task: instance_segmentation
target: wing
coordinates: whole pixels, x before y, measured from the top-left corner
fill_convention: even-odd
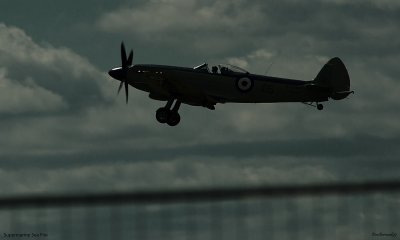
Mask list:
[[[204,72],[184,71],[177,71],[166,73],[162,83],[163,84],[163,88],[177,98],[178,98],[184,103],[196,106],[203,106],[211,109],[215,109],[214,105],[219,102],[217,99],[209,95],[206,89],[209,85],[210,79],[210,74]]]

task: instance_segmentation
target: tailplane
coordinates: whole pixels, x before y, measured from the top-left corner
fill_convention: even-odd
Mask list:
[[[335,100],[340,100],[346,98],[350,94],[355,92],[350,90],[350,80],[348,72],[343,62],[337,57],[336,57],[329,60],[320,71],[316,77],[313,82],[317,86],[323,88],[328,89],[330,95],[329,97]]]

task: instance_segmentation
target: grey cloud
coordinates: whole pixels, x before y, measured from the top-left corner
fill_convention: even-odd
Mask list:
[[[189,187],[220,186],[228,186],[248,184],[283,183],[288,183],[306,174],[308,176],[302,178],[302,182],[311,182],[316,180],[331,181],[336,177],[323,166],[311,166],[307,164],[287,169],[287,166],[266,165],[262,164],[262,159],[247,159],[247,162],[243,161],[238,162],[218,157],[206,160],[197,158],[183,158],[171,159],[167,162],[157,161],[149,163],[143,162],[116,162],[106,167],[102,165],[81,166],[73,168],[54,168],[50,169],[34,168],[22,168],[18,170],[2,169],[1,179],[5,182],[14,181],[18,182],[4,187],[4,191],[8,193],[58,192],[60,190],[72,192],[82,191],[129,190],[145,188],[166,188]]]
[[[243,6],[246,4],[242,1],[232,1],[227,4],[225,1],[203,2],[174,0],[170,1],[149,2],[130,8],[121,7],[120,9],[110,13],[107,13],[100,17],[97,23],[100,29],[110,33],[121,32],[128,33],[156,44],[163,43],[166,45],[175,46],[177,39],[184,39],[187,43],[191,45],[193,51],[197,54],[202,51],[206,51],[219,52],[227,50],[239,45],[227,39],[234,37],[239,37],[245,28],[250,29],[262,21],[259,7],[252,5]],[[130,22],[135,22],[137,27],[132,28]]]
[[[103,144],[97,142],[103,149],[95,149],[91,152],[85,151],[57,152],[40,154],[30,153],[29,152],[9,155],[3,154],[2,168],[19,168],[20,166],[46,168],[62,168],[76,166],[89,166],[99,164],[110,164],[119,163],[140,162],[167,161],[178,158],[184,159],[193,157],[206,159],[211,158],[217,158],[237,160],[243,159],[264,157],[267,164],[280,164],[273,159],[283,157],[311,159],[312,163],[322,162],[326,163],[334,159],[347,159],[348,163],[342,165],[344,166],[361,163],[383,159],[388,159],[399,154],[397,147],[400,139],[394,138],[382,138],[370,136],[358,136],[358,137],[343,139],[342,138],[281,140],[237,141],[236,142],[213,144],[198,144],[186,146],[169,147],[151,146],[153,147],[143,149],[132,146],[130,150],[124,146],[118,148],[118,144],[106,147],[107,141]],[[304,162],[300,161],[294,165],[300,165]],[[19,158],[18,162],[14,161]]]
[[[270,42],[283,38],[286,44],[285,48],[299,52],[319,50],[325,54],[331,52],[332,48],[336,54],[339,50],[344,52],[355,51],[360,54],[367,53],[377,48],[364,48],[359,42],[367,42],[370,46],[380,44],[383,49],[389,38],[394,33],[389,29],[395,29],[398,9],[391,10],[379,8],[375,5],[360,2],[345,4],[329,1],[322,2],[318,1],[307,2],[297,1],[254,1],[250,2],[242,1],[232,1],[228,3],[224,1],[205,2],[173,0],[172,1],[149,2],[145,4],[138,4],[131,8],[127,7],[122,7],[110,13],[104,14],[98,21],[99,28],[108,32],[119,32],[130,33],[136,37],[144,38],[151,41],[179,42],[183,37],[188,44],[197,49],[201,47],[215,52],[214,44],[224,49],[224,53],[236,50],[241,52],[245,49],[263,46],[275,47],[276,42]],[[131,21],[138,24],[136,28],[131,27]],[[224,41],[222,45],[221,37]]]
[[[380,0],[382,1],[374,0],[365,0],[367,1],[361,0],[357,0],[349,2],[344,0],[323,0],[322,2],[332,3],[338,5],[353,6],[351,5],[366,6],[364,5],[378,7],[387,10],[392,10],[397,8],[400,7],[400,5],[398,1],[394,0]]]
[[[177,0],[170,0],[168,1],[150,1],[143,5],[130,8],[122,8],[114,12],[108,13],[101,17],[98,23],[100,28],[109,32],[130,31],[145,34],[151,34],[172,32],[200,31],[222,31],[225,33],[233,31],[238,27],[241,28],[252,23],[256,23],[260,20],[258,18],[260,14],[258,9],[253,5],[248,5],[247,9],[241,8],[245,3],[242,1],[231,1],[228,5],[225,1],[204,2],[200,2],[192,0],[187,1]],[[135,22],[138,28],[131,28],[131,22]],[[147,13],[152,12],[152,14]]]
[[[15,1],[25,5],[28,12],[13,1],[0,3],[5,24],[0,25],[0,58],[3,86],[0,107],[3,111],[0,120],[0,178],[3,193],[38,193],[76,191],[130,190],[135,189],[214,186],[221,185],[299,183],[394,178],[398,178],[399,135],[400,129],[398,91],[398,41],[399,3],[395,0],[343,1],[339,0],[311,1],[285,0],[281,1],[112,1],[56,2],[45,0],[39,2]],[[118,45],[121,40],[135,49],[135,61],[190,66],[207,59],[214,62],[230,62],[244,66],[252,72],[264,74],[271,62],[270,75],[303,79],[312,79],[327,60],[335,55],[341,57],[348,68],[356,94],[345,101],[326,103],[323,113],[299,104],[234,104],[218,105],[216,112],[184,105],[181,110],[182,122],[176,129],[159,125],[154,118],[154,111],[165,103],[149,100],[146,94],[130,89],[130,103],[126,105],[122,96],[116,97],[118,83],[107,78],[106,71],[120,62]],[[355,237],[354,226],[339,225],[339,235]],[[246,223],[253,226],[259,219],[257,213],[250,211]],[[286,224],[290,210],[279,209],[282,213],[278,220]],[[13,103],[9,97],[15,90],[24,101]],[[11,102],[19,112],[10,114]],[[353,209],[351,214],[361,215],[362,211]]]
[[[7,71],[4,69],[0,69],[0,112],[3,114],[15,114],[33,112],[50,112],[60,110],[66,108],[66,104],[60,96],[46,89],[39,86],[31,79],[26,79],[23,83],[12,79],[7,78]]]
[[[147,186],[164,182],[174,182],[178,185],[188,181],[193,185],[206,182],[206,177],[223,182],[225,177],[236,184],[244,177],[249,184],[258,179],[299,179],[309,171],[315,171],[309,179],[328,180],[351,176],[351,172],[356,172],[355,177],[395,175],[399,124],[397,109],[397,53],[389,50],[396,46],[393,24],[397,18],[396,9],[389,10],[372,4],[332,2],[270,1],[184,1],[176,0],[111,4],[111,10],[97,12],[87,24],[96,23],[96,27],[87,27],[88,32],[83,37],[66,28],[65,42],[79,42],[74,48],[54,47],[50,44],[39,44],[21,29],[2,25],[2,40],[3,46],[0,61],[7,70],[6,78],[22,85],[29,78],[39,87],[59,96],[68,108],[57,113],[58,107],[47,107],[47,114],[2,115],[0,129],[4,137],[1,141],[1,168],[14,173],[22,168],[54,172],[85,170],[78,180],[98,189],[105,185],[118,188],[118,184],[128,187],[133,180]],[[154,111],[165,103],[148,100],[147,95],[131,88],[129,105],[125,105],[123,97],[115,97],[118,83],[105,77],[106,68],[100,70],[86,59],[111,67],[119,64],[118,41],[123,40],[135,49],[135,62],[146,61],[189,66],[205,59],[242,64],[252,72],[263,74],[272,61],[271,75],[304,79],[312,79],[329,57],[341,56],[348,67],[356,94],[345,101],[327,103],[323,112],[298,104],[234,104],[218,105],[216,111],[186,106],[181,109],[182,123],[174,129],[158,124],[154,119]],[[75,52],[86,47],[87,53],[102,48],[100,56],[88,53],[85,59]],[[69,187],[65,179],[74,177],[60,174],[59,183],[65,188]],[[97,43],[80,42],[81,38],[97,38]],[[120,172],[123,166],[129,166],[122,175],[112,175],[111,171]],[[154,173],[166,171],[163,177],[152,180]],[[98,185],[90,177],[104,183]],[[54,189],[49,185],[41,189]],[[112,181],[120,176],[122,181]],[[271,177],[262,178],[263,173]]]
[[[12,79],[18,84],[28,79],[35,85],[62,97],[62,100],[66,102],[67,106],[74,109],[82,107],[83,104],[106,102],[105,95],[100,86],[104,84],[99,79],[106,80],[105,75],[100,72],[85,59],[68,49],[59,49],[49,46],[41,46],[37,44],[21,29],[0,24],[0,51],[1,53],[0,62],[7,71],[7,76]],[[17,97],[23,97],[21,94]]]

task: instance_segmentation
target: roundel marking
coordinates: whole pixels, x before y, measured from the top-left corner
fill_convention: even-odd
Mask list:
[[[253,86],[253,80],[247,77],[245,77],[237,79],[236,84],[237,89],[242,92],[247,92],[251,90]]]

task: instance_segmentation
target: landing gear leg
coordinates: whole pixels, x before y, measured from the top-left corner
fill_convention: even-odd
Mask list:
[[[177,100],[175,103],[174,108],[173,106],[172,111],[178,112],[179,109],[181,105],[181,101]]]
[[[177,100],[173,108],[170,112],[167,122],[167,124],[171,126],[175,126],[179,124],[180,120],[180,116],[178,112],[179,109],[181,104],[181,101]]]
[[[174,101],[174,99],[172,99],[168,100],[168,101],[164,108],[170,110]]]

